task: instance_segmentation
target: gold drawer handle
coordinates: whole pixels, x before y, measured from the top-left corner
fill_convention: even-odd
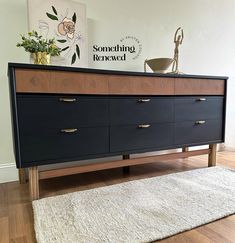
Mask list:
[[[59,101],[64,102],[75,102],[78,100],[74,98],[60,98]]]
[[[196,121],[195,124],[197,125],[201,125],[206,123],[206,121]]]
[[[64,133],[74,133],[78,131],[78,129],[74,128],[72,129],[61,129],[61,132]]]
[[[151,99],[139,99],[138,102],[141,103],[146,103],[151,101]]]
[[[199,98],[197,99],[195,100],[197,101],[206,101],[206,98]]]
[[[149,128],[151,126],[148,124],[142,124],[137,126],[139,127],[137,128]]]

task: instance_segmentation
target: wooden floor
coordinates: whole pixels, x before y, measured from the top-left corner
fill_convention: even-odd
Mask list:
[[[40,182],[41,197],[45,197],[77,191],[100,187],[137,179],[163,175],[171,173],[207,167],[207,156],[203,155],[182,160],[162,162],[158,163],[131,167],[130,174],[124,176],[121,169],[115,169],[97,172],[88,173],[58,178],[46,180]],[[11,182],[13,183],[0,184],[0,243],[32,243],[36,242],[35,239],[33,225],[33,216],[31,204],[29,198],[28,185],[21,185],[17,182]],[[193,243],[216,242],[221,243],[230,242],[235,242],[235,215],[234,215],[183,233],[182,233],[158,242],[165,243]],[[235,168],[235,152],[220,152],[217,157],[218,161],[218,165]]]

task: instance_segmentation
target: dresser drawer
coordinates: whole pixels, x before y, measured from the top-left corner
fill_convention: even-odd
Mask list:
[[[109,83],[109,94],[114,95],[161,95],[159,96],[168,95],[174,95],[174,79],[172,76],[171,78],[167,77],[142,76],[128,75],[109,75],[108,80],[109,80],[108,85]]]
[[[134,98],[114,98],[110,100],[110,114],[111,124],[116,125],[122,124],[126,125],[131,124],[135,124],[147,122],[149,123],[168,122],[173,122],[174,118],[174,98],[164,98],[142,97],[136,97]]]
[[[23,163],[28,163],[38,161],[45,161],[65,158],[66,159],[78,158],[82,156],[101,154],[109,152],[109,127],[103,127],[77,128],[77,131],[71,130],[67,130],[61,131],[66,127],[63,128],[53,128],[44,130],[35,128],[30,130],[25,131],[21,128],[20,144],[21,150],[21,154]]]
[[[175,78],[175,95],[224,95],[225,93],[225,80],[223,79],[215,79],[195,78]]]
[[[101,97],[72,96],[64,96],[62,95],[58,96],[18,95],[17,98],[17,105],[19,117],[19,125],[24,128],[22,129],[33,126],[39,127],[48,128],[55,126],[65,126],[69,127],[86,126],[94,126],[107,125],[109,124],[108,117],[108,99]]]
[[[150,127],[146,128],[140,128],[139,125],[119,126],[114,126],[110,128],[110,151],[113,152],[144,149],[149,148],[159,148],[168,146],[173,145],[173,141],[174,125],[171,123],[166,123],[164,124],[150,124]]]
[[[223,138],[223,124],[222,120],[208,120],[204,121],[197,121],[179,122],[175,124],[175,145],[194,144],[198,144],[208,142],[222,142]],[[203,124],[196,124],[198,123],[202,122],[200,123],[206,122]]]
[[[181,97],[175,99],[175,120],[178,121],[196,120],[211,119],[222,119],[223,115],[223,110],[224,98],[222,97],[215,97],[201,96],[199,97],[189,97],[185,98]]]
[[[33,69],[16,69],[15,74],[17,82],[16,83],[16,93],[45,93],[56,94],[60,93],[73,94],[108,94],[108,76],[104,74],[87,73],[83,72],[54,71]]]

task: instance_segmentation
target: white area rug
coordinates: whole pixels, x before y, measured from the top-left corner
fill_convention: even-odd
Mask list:
[[[87,243],[103,243],[108,242],[113,243],[126,242],[130,243],[141,242],[149,242],[161,239],[193,228],[215,220],[235,213],[235,171],[218,167],[199,169],[191,171],[178,173],[147,179],[138,180],[115,185],[48,198],[43,199],[33,202],[36,235],[38,243],[78,243],[82,242]]]

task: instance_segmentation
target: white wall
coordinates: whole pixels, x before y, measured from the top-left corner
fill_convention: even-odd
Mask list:
[[[28,57],[23,51],[16,48],[16,43],[19,38],[19,33],[23,33],[27,31],[26,0],[17,0],[13,1],[5,0],[0,0],[0,27],[1,31],[0,40],[0,183],[4,181],[10,181],[16,179],[17,172],[15,168],[15,163],[13,153],[12,141],[11,126],[10,110],[9,99],[8,82],[7,75],[7,63],[11,61],[14,62],[24,62],[28,61]]]
[[[185,73],[219,75],[225,75],[230,77],[228,85],[227,128],[226,137],[226,146],[235,148],[235,126],[233,125],[235,118],[235,83],[235,23],[234,19],[235,13],[235,0],[180,0],[176,1],[172,0],[100,0],[79,0],[87,4],[88,27],[89,41],[89,63],[90,67],[109,69],[143,71],[143,63],[146,58],[157,57],[172,57],[174,45],[172,41],[174,32],[177,27],[182,26],[185,32],[185,37],[183,45],[180,50],[180,69]],[[3,181],[1,174],[1,165],[8,168],[13,168],[14,160],[12,145],[7,76],[7,61],[22,62],[28,62],[28,57],[23,50],[15,48],[15,44],[19,38],[19,34],[27,32],[27,13],[26,0],[0,0],[0,29],[2,30],[0,40],[0,65],[1,69],[0,76],[0,182]],[[121,62],[106,62],[94,63],[92,60],[92,44],[107,45],[111,45],[116,44],[123,37],[128,35],[134,36],[140,39],[143,46],[143,51],[141,56],[136,60],[123,63]],[[4,180],[10,180],[15,178],[16,174],[14,168],[6,175]]]

